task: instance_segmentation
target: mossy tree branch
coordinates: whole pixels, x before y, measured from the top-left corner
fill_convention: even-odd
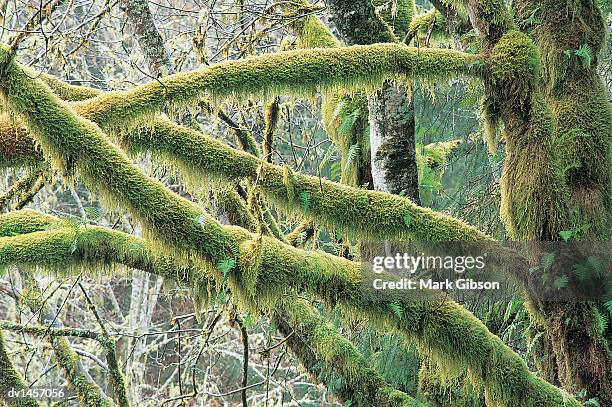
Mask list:
[[[412,237],[422,240],[448,240],[453,241],[468,240],[472,241],[491,239],[476,229],[452,218],[417,206],[407,199],[402,197],[345,186],[325,180],[292,172],[288,186],[285,168],[265,163],[253,156],[236,150],[211,137],[174,123],[162,117],[154,119],[152,129],[140,128],[126,133],[122,138],[127,148],[135,152],[150,151],[175,163],[188,174],[200,174],[205,177],[219,178],[226,181],[234,181],[246,178],[256,179],[261,167],[262,175],[258,180],[258,186],[262,193],[279,205],[297,212],[304,212],[304,206],[298,197],[308,195],[311,199],[306,215],[312,216],[320,223],[360,234],[364,237],[385,239]],[[20,159],[25,162],[26,156],[33,160],[41,159],[41,154],[35,150],[33,140],[20,123],[16,123],[20,131],[18,140],[30,140]],[[16,136],[15,131],[2,134],[1,140],[9,140]],[[407,227],[404,220],[407,213],[412,219],[411,226]]]
[[[489,400],[501,406],[514,406],[518,403],[525,406],[579,406],[570,397],[530,373],[521,358],[504,345],[502,341],[488,332],[482,323],[462,307],[449,300],[416,302],[406,301],[401,302],[402,316],[386,311],[388,303],[354,298],[346,304],[351,308],[358,306],[363,313],[377,319],[385,314],[387,322],[418,342],[424,352],[455,366],[467,367],[476,379],[483,382]],[[178,265],[161,256],[151,256],[149,247],[138,238],[124,233],[93,226],[88,226],[80,230],[72,226],[67,227],[59,224],[57,228],[24,235],[0,238],[0,264],[16,263],[45,265],[61,269],[82,269],[82,261],[89,262],[94,270],[114,262],[141,267],[196,285],[209,283],[209,277],[195,274],[192,268]],[[359,288],[343,286],[342,277],[335,279],[336,288],[347,294]],[[8,230],[16,231],[16,220],[9,214],[0,218],[0,225],[7,217],[11,226]],[[348,273],[353,266],[351,262],[340,259],[335,260],[343,264]],[[299,274],[292,279],[286,280],[285,284],[299,284]],[[234,294],[244,292],[237,285],[233,285],[237,290],[231,289]],[[21,219],[35,217],[29,210]],[[309,290],[314,294],[321,293],[321,287]],[[78,245],[74,251],[74,241]],[[27,224],[23,227],[30,230]],[[266,253],[267,257],[274,253]]]
[[[221,63],[188,73],[178,73],[124,92],[109,92],[87,101],[77,103],[75,107],[78,112],[99,124],[104,129],[119,129],[131,124],[141,122],[150,115],[161,111],[168,101],[179,104],[187,104],[196,100],[205,92],[215,98],[249,94],[271,94],[285,92],[310,95],[319,89],[329,89],[340,86],[348,88],[364,87],[373,89],[385,79],[400,77],[440,78],[461,75],[480,75],[478,56],[450,50],[435,49],[421,50],[397,44],[378,44],[376,45],[347,47],[327,49],[299,50],[282,52]]]
[[[238,228],[222,227],[193,205],[171,194],[159,184],[143,175],[111,144],[97,127],[81,118],[56,98],[40,81],[31,79],[4,53],[0,59],[3,73],[0,86],[11,108],[25,119],[26,124],[55,163],[65,169],[75,168],[90,185],[95,185],[118,202],[130,208],[152,232],[170,246],[199,254],[211,264],[233,255],[240,259],[230,279],[233,291],[243,289],[264,304],[272,305],[278,298],[278,287],[292,286],[299,291],[304,290],[318,293],[328,304],[338,302],[376,318],[382,318],[420,341],[423,349],[427,349],[436,357],[443,358],[470,369],[475,378],[483,382],[487,398],[498,405],[555,406],[578,404],[551,385],[531,375],[523,361],[497,338],[488,332],[482,323],[462,307],[451,301],[400,302],[401,314],[391,311],[389,299],[375,299],[364,296],[362,282],[369,277],[356,263],[316,253],[305,253],[265,237],[257,238]],[[18,253],[9,251],[3,253],[11,258]]]
[[[80,270],[109,270],[114,265],[119,264],[156,274],[190,286],[195,293],[202,293],[211,289],[211,277],[209,271],[159,253],[152,243],[128,234],[96,226],[78,226],[65,221],[30,210],[23,210],[0,216],[0,236],[14,236],[0,240],[0,263],[5,265],[13,261],[25,265],[43,266],[61,271]],[[320,373],[340,375],[345,383],[338,395],[343,400],[350,400],[357,406],[385,405],[396,406],[415,405],[411,397],[388,386],[353,345],[319,315],[310,304],[291,298],[278,304],[277,308],[269,310],[273,320],[279,322],[279,328],[288,335],[293,331],[296,335],[290,342],[291,349],[308,370],[324,382],[331,378]],[[29,325],[25,326],[0,320],[0,329],[22,330],[28,334],[50,336],[74,336],[100,340],[105,338],[98,333],[90,330]],[[239,291],[234,293],[238,301],[253,307],[251,298],[241,296]],[[315,354],[325,362],[313,367]],[[8,252],[16,254],[13,258]]]

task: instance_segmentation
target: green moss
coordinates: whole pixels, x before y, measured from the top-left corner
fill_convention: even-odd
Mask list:
[[[350,401],[350,405],[361,406],[425,406],[405,393],[392,388],[385,383],[380,373],[371,367],[366,359],[349,340],[339,333],[335,327],[313,307],[305,301],[292,298],[285,302],[279,315],[285,316],[289,321],[296,339],[289,338],[289,346],[300,355],[300,359],[312,374],[321,379],[332,374],[339,375],[335,380],[342,384],[334,389],[342,401],[346,402]],[[308,352],[301,348],[300,339],[308,344],[313,353],[307,357],[303,354]],[[283,321],[276,321],[282,325]]]
[[[96,384],[91,382],[86,376],[82,368],[80,368],[80,358],[72,349],[67,339],[63,337],[51,337],[51,344],[55,354],[55,359],[57,363],[64,371],[69,383],[76,391],[79,401],[84,405],[95,407],[110,407],[115,405],[107,398],[102,396],[100,389]]]
[[[505,126],[506,154],[501,182],[502,199],[500,212],[502,218],[511,237],[518,240],[549,240],[558,238],[560,230],[572,230],[570,211],[568,207],[569,197],[567,188],[560,174],[558,160],[553,147],[554,118],[540,90],[541,61],[538,49],[528,35],[515,31],[508,31],[491,50],[487,76],[485,85],[487,97],[486,104],[491,115],[502,118]]]
[[[106,129],[122,129],[135,123],[142,123],[153,114],[162,110],[167,102],[187,104],[197,100],[204,92],[215,98],[239,95],[264,95],[287,92],[310,96],[317,90],[332,90],[340,87],[348,89],[377,87],[383,80],[395,77],[412,77],[441,78],[456,74],[478,75],[477,56],[450,50],[436,49],[419,49],[393,44],[376,44],[376,45],[321,49],[287,51],[234,61],[229,61],[196,71],[171,75],[124,92],[109,92],[95,98],[76,103],[75,107],[78,112]]]
[[[490,333],[480,321],[461,306],[448,299],[425,301],[413,301],[405,297],[372,296],[366,282],[373,278],[360,264],[322,253],[301,251],[263,236],[257,245],[259,270],[255,285],[246,283],[241,280],[240,269],[233,270],[230,276],[230,284],[233,293],[244,292],[244,286],[256,293],[257,308],[264,309],[276,305],[289,293],[307,292],[322,299],[329,305],[340,303],[348,310],[368,316],[372,320],[386,321],[386,328],[393,327],[419,343],[422,351],[437,361],[445,363],[449,370],[469,369],[475,384],[481,383],[485,388],[487,400],[497,406],[508,407],[518,405],[529,407],[536,406],[567,407],[580,405],[569,396],[532,375],[520,357],[509,349],[500,339]],[[79,230],[69,227],[30,233],[26,235],[0,238],[0,264],[29,263],[41,265],[57,265],[83,261],[112,262],[115,255],[128,265],[134,266],[141,262],[144,270],[151,266],[151,260],[161,256],[156,252],[150,256],[147,244],[133,245],[142,240],[123,233],[92,226]],[[339,353],[348,352],[347,348],[329,343],[324,326],[317,338],[328,346],[326,352]],[[226,227],[228,234],[245,243],[245,231],[234,227]],[[192,274],[180,281],[208,281],[204,275],[191,269]],[[176,263],[171,260],[167,268],[161,266],[159,271],[172,275]],[[77,270],[90,270],[95,268],[81,267]],[[212,272],[211,268],[204,268],[204,273]],[[392,311],[399,307],[401,312]]]
[[[443,372],[445,367],[428,360],[423,360],[419,374],[419,393],[426,397],[440,407],[485,407],[484,397],[482,385],[474,386],[471,382],[466,371],[462,372],[456,377],[446,377]]]
[[[168,156],[171,160],[188,164],[193,174],[199,174],[203,177],[218,177],[224,180],[236,180],[245,178],[258,179],[258,189],[269,199],[282,208],[304,213],[304,206],[299,198],[303,194],[309,194],[310,200],[306,214],[322,224],[344,230],[349,230],[368,238],[405,238],[412,237],[423,240],[481,240],[489,238],[474,228],[448,216],[417,206],[408,199],[398,196],[346,186],[315,177],[294,173],[288,168],[265,163],[253,156],[233,149],[219,141],[189,129],[175,125],[165,120],[157,119],[153,129],[129,133],[124,142],[134,151],[151,151]],[[403,220],[406,213],[412,217],[413,221],[408,228]]]
[[[485,46],[493,45],[507,32],[515,28],[515,23],[512,14],[504,0],[484,0],[476,2],[465,0],[449,0],[445,2],[461,9],[470,8],[470,20],[484,38],[486,42]]]
[[[130,209],[139,219],[147,229],[162,232],[166,244],[186,248],[199,248],[215,263],[225,258],[232,257],[235,249],[228,241],[219,224],[194,204],[172,193],[160,183],[144,175],[127,157],[120,149],[110,143],[105,135],[92,123],[78,116],[63,102],[58,99],[42,81],[34,80],[13,62],[5,62],[0,86],[12,109],[21,115],[22,119],[50,159],[51,163],[65,175],[69,176],[76,170],[89,186],[99,190],[107,199]],[[179,223],[183,229],[176,230]]]
[[[411,35],[415,37],[424,37],[429,33],[431,33],[432,38],[448,38],[449,35],[444,16],[436,9],[432,8],[430,11],[416,16],[410,21],[409,30],[408,30]]]
[[[409,25],[410,25],[416,12],[414,0],[373,0],[372,3],[377,8],[377,12],[382,19],[389,25],[394,33],[400,40],[404,38],[408,32]]]
[[[70,85],[49,74],[41,74],[40,76],[43,81],[49,85],[55,94],[63,100],[73,102],[86,100],[98,96],[103,93],[100,90],[88,87],[75,85]]]
[[[609,169],[612,164],[612,150],[610,142],[612,131],[612,108],[607,91],[597,71],[600,52],[605,43],[606,27],[605,21],[595,1],[568,3],[567,7],[557,7],[554,2],[546,0],[540,3],[525,1],[514,4],[515,12],[523,19],[535,13],[539,23],[527,28],[543,54],[543,86],[547,102],[551,107],[555,122],[554,140],[563,176],[570,189],[576,217],[575,224],[580,225],[590,224],[587,237],[608,239],[612,225],[611,173]]]
[[[308,218],[303,221],[289,233],[285,236],[288,244],[295,247],[299,247],[301,246],[314,236],[315,229],[314,228],[314,222]]]
[[[20,167],[30,167],[40,163],[43,159],[41,152],[37,149],[34,141],[28,133],[27,129],[7,113],[2,113],[0,117],[0,169]]]

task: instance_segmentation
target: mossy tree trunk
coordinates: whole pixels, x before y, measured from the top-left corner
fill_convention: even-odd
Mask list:
[[[510,11],[500,0],[479,1],[467,0],[467,7],[471,22],[483,37],[485,50],[489,57],[488,75],[485,79],[487,116],[494,121],[498,118],[505,124],[506,156],[502,181],[502,217],[512,238],[525,241],[538,240],[560,240],[560,231],[569,230],[579,237],[609,240],[611,208],[610,203],[610,137],[612,124],[609,101],[596,70],[596,56],[601,48],[605,34],[605,27],[596,0],[558,2],[550,0],[526,0],[513,2],[517,21],[532,16],[536,17],[523,33],[519,31]],[[535,319],[542,319],[556,359],[556,372],[544,372],[547,377],[556,377],[567,391],[586,390],[589,397],[597,397],[604,405],[610,403],[612,391],[612,360],[609,345],[596,325],[597,305],[589,302],[569,303],[534,300]],[[591,55],[575,54],[581,47],[590,49]],[[579,236],[585,225],[589,225],[587,233]]]
[[[512,3],[519,18],[526,18],[533,14],[537,17],[538,23],[526,27],[526,31],[533,37],[541,52],[543,89],[546,100],[551,109],[555,123],[553,134],[559,166],[563,169],[563,181],[567,187],[572,210],[571,229],[575,237],[587,240],[610,240],[612,210],[611,201],[611,158],[612,112],[608,94],[597,72],[598,56],[604,44],[606,25],[596,0],[558,2],[549,0],[523,0]],[[602,405],[612,404],[612,356],[610,345],[600,331],[596,315],[602,309],[600,305],[589,303],[563,303],[538,303],[537,311],[543,316],[546,331],[551,340],[557,367],[556,374],[561,385],[571,391],[586,390],[589,395],[598,397]]]

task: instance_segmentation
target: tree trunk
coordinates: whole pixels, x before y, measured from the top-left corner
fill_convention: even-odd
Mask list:
[[[381,89],[369,98],[370,148],[374,189],[382,191],[405,196],[420,205],[418,175],[416,160],[414,107],[406,89],[387,81]]]

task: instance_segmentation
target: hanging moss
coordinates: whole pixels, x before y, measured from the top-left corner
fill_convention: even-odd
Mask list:
[[[350,230],[367,238],[406,238],[411,236],[423,240],[481,240],[489,238],[472,227],[445,215],[417,206],[408,199],[390,194],[345,186],[315,177],[294,173],[288,168],[265,163],[253,156],[234,150],[221,142],[189,129],[175,125],[166,120],[157,119],[153,129],[128,134],[125,143],[134,151],[152,151],[191,168],[191,172],[206,177],[219,177],[226,179],[257,178],[259,190],[280,207],[303,213],[316,219],[319,223],[344,230]],[[300,198],[306,194],[310,197],[308,207],[304,206]],[[410,227],[406,226],[404,218],[407,213],[413,220]]]
[[[178,282],[190,284],[194,293],[203,291],[211,282],[206,276],[211,270],[187,266],[156,251],[151,243],[134,236],[112,230],[94,226],[79,229],[68,222],[30,210],[8,213],[0,217],[0,230],[10,230],[12,234],[21,231],[31,235],[20,237],[15,236],[6,240],[0,239],[0,264],[15,262],[22,264],[32,264],[54,268],[59,271],[78,272],[107,269],[111,263],[119,263],[153,273]],[[367,364],[357,350],[328,323],[317,324],[323,320],[311,306],[299,300],[294,305],[292,301],[272,312],[276,320],[291,320],[287,334],[297,330],[294,340],[299,342],[302,347],[295,349],[302,363],[309,367],[313,359],[304,359],[300,353],[312,348],[326,355],[326,359],[316,369],[323,369],[330,374],[339,374],[347,378],[347,386],[342,389],[342,396],[354,401],[353,405],[364,406],[379,405],[365,403],[373,397],[385,401],[385,406],[403,406],[410,397],[387,386]],[[253,289],[258,278],[258,248],[262,244],[261,235],[243,243],[246,252],[241,258],[255,274],[244,271],[245,290],[233,291],[234,296],[244,292],[248,295],[237,299],[252,308],[256,298],[248,291]],[[72,329],[54,329],[50,335],[71,334],[93,338],[90,331]],[[47,327],[28,326],[27,332],[37,334],[49,334]],[[37,221],[39,232],[35,234],[26,217]],[[333,350],[328,349],[329,341],[342,343]],[[55,257],[46,256],[51,251],[55,251]],[[13,226],[8,229],[4,224]]]
[[[406,394],[387,385],[378,371],[369,366],[368,362],[350,341],[340,334],[336,328],[311,305],[302,300],[291,298],[290,301],[285,301],[282,310],[282,314],[286,315],[290,323],[287,327],[291,327],[293,331],[285,333],[289,336],[288,343],[292,350],[300,355],[300,359],[311,374],[320,379],[333,374],[340,374],[338,380],[341,384],[334,389],[342,401],[348,404],[358,406],[424,406],[428,404],[416,400]],[[280,318],[276,318],[276,323],[282,330],[289,331],[283,326],[288,323]],[[309,348],[304,349],[301,340],[309,344]]]
[[[612,105],[607,91],[597,71],[600,52],[605,43],[606,24],[596,1],[574,2],[561,7],[550,1],[536,2],[526,0],[513,5],[518,16],[525,19],[533,14],[539,23],[526,27],[541,51],[543,60],[543,87],[555,121],[555,148],[559,156],[560,168],[571,191],[571,198],[575,206],[577,227],[590,225],[585,238],[609,239],[612,226],[612,205],[611,182],[612,150],[609,137],[612,132]]]
[[[426,302],[402,302],[400,315],[389,311],[386,302],[369,302],[362,297],[351,293],[359,283],[357,278],[350,284],[345,273],[360,272],[358,267],[354,269],[351,262],[341,259],[313,253],[299,259],[289,255],[286,249],[279,253],[280,247],[273,248],[273,241],[262,237],[261,267],[267,272],[258,274],[257,291],[258,300],[283,286],[300,284],[303,288],[328,300],[339,300],[352,308],[357,307],[365,314],[377,319],[381,317],[381,311],[387,314],[387,320],[421,345],[421,350],[449,366],[469,368],[477,380],[481,380],[487,391],[489,400],[495,400],[495,405],[506,406],[522,405],[527,406],[577,406],[569,396],[564,396],[556,389],[531,375],[519,356],[508,349],[501,340],[489,333],[479,320],[460,306],[449,300]],[[89,226],[77,241],[77,250],[72,249],[75,236],[74,227],[32,233],[23,237],[0,238],[0,263],[31,262],[41,265],[48,264],[66,264],[66,260],[83,256],[92,260],[97,256],[110,256],[115,242],[119,241],[124,248],[126,242],[138,240],[138,238],[115,231]],[[139,251],[129,250],[123,256],[128,257]],[[321,276],[313,275],[313,270],[321,270]],[[93,245],[93,237],[97,234],[97,244]],[[276,288],[270,287],[270,281],[275,281]],[[351,284],[354,288],[347,291]]]
[[[55,167],[64,174],[69,176],[77,169],[81,177],[91,186],[95,186],[107,199],[130,208],[148,230],[163,231],[167,244],[202,249],[214,264],[224,259],[233,257],[234,249],[218,223],[194,204],[172,193],[159,182],[145,176],[138,167],[131,163],[123,152],[107,141],[107,137],[92,123],[79,117],[51,93],[50,89],[40,80],[33,80],[11,60],[7,60],[9,54],[3,54],[4,58],[0,58],[3,74],[0,84],[3,93],[14,111],[18,112]],[[177,223],[184,228],[180,231],[175,230]],[[33,115],[26,112],[38,112]]]
[[[0,168],[30,167],[35,165],[43,160],[41,152],[37,149],[34,141],[28,133],[27,129],[14,119],[7,113],[2,113],[0,117]]]
[[[488,102],[504,121],[506,133],[506,154],[501,182],[502,199],[500,212],[502,218],[511,237],[518,240],[548,240],[557,238],[560,231],[571,229],[568,192],[560,173],[552,139],[554,128],[554,119],[539,89],[539,79],[541,71],[540,55],[536,46],[528,36],[517,31],[508,31],[491,50],[486,87]]]
[[[478,56],[442,49],[419,49],[393,44],[376,44],[376,45],[321,49],[287,51],[234,61],[228,61],[196,71],[171,75],[124,92],[108,92],[98,97],[77,103],[75,107],[79,113],[99,124],[103,129],[120,129],[138,122],[142,123],[151,115],[162,110],[167,101],[179,104],[190,104],[206,93],[214,99],[237,95],[264,95],[290,91],[299,95],[312,95],[316,89],[331,90],[338,87],[345,89],[374,88],[385,79],[396,77],[408,77],[441,78],[458,74],[479,75]]]
[[[419,343],[422,352],[456,370],[469,369],[477,383],[483,383],[488,400],[504,407],[519,405],[529,407],[534,406],[568,407],[580,405],[553,386],[533,376],[520,357],[513,352],[498,338],[490,333],[480,321],[461,306],[446,298],[440,301],[412,301],[404,297],[374,298],[368,293],[366,281],[371,278],[359,264],[327,254],[300,251],[263,235],[259,245],[259,269],[255,286],[251,283],[259,308],[266,309],[277,304],[288,288],[295,293],[305,291],[322,299],[329,304],[341,303],[344,307],[377,320],[387,321],[387,327],[392,326]],[[67,259],[80,258],[112,263],[114,254],[131,266],[136,261],[151,261],[144,245],[133,246],[138,238],[115,231],[92,226],[80,230],[69,227],[30,233],[26,235],[0,238],[0,264],[31,263],[42,265],[68,265]],[[232,271],[229,282],[233,293],[244,291],[245,286],[238,269]],[[234,227],[226,227],[229,234],[245,243],[245,233]],[[194,276],[186,278],[193,283],[203,278]],[[171,267],[159,269],[165,273],[171,273]],[[0,216],[0,225],[7,216]],[[392,311],[399,307],[400,312]]]
[[[480,385],[474,386],[465,371],[459,374],[458,377],[445,377],[444,373],[444,367],[426,359],[422,362],[419,374],[419,392],[432,401],[439,407],[486,407],[482,386]]]
[[[376,319],[381,319],[417,340],[436,358],[447,360],[459,368],[469,368],[476,379],[482,381],[487,399],[501,406],[578,406],[575,400],[562,394],[557,388],[533,376],[523,361],[498,338],[492,335],[479,320],[459,305],[451,301],[414,302],[403,299],[372,298],[364,289],[371,274],[364,272],[360,264],[322,253],[304,252],[264,236],[261,243],[260,266],[255,290],[259,307],[265,309],[275,304],[288,288],[297,292],[305,291],[318,296],[330,305],[338,303]],[[100,189],[136,214],[154,235],[168,246],[200,255],[210,265],[229,258],[239,258],[239,245],[245,241],[253,239],[253,235],[238,227],[223,227],[192,204],[167,191],[162,185],[144,175],[114,146],[108,142],[104,134],[92,123],[80,118],[62,102],[58,100],[42,82],[28,77],[18,65],[8,59],[6,52],[0,52],[0,87],[10,106],[20,116],[58,168],[76,169],[87,183]],[[358,199],[341,202],[315,178],[312,186],[298,185],[305,192],[309,192],[314,206],[316,200],[330,199],[334,207],[348,212],[355,207],[362,211],[373,200],[380,199],[385,203],[384,208],[396,208],[387,195],[369,191]],[[449,235],[440,231],[440,227],[461,231],[465,241],[475,230],[445,216],[431,213],[412,205],[412,224],[424,235],[430,233],[427,226],[438,229],[434,235]],[[16,261],[24,248],[31,248],[34,242],[45,243],[51,231],[30,233],[27,238],[13,237],[0,239],[0,257],[9,262]],[[238,268],[230,275],[230,287],[241,288],[243,283]],[[37,258],[45,251],[36,248],[27,259],[44,264],[46,258]],[[278,188],[287,194],[280,170],[276,179]],[[72,249],[74,235],[72,240],[62,242]],[[397,301],[402,312],[393,312]],[[352,194],[349,189],[344,191],[344,199]],[[263,181],[271,175],[263,171]],[[51,258],[58,258],[57,251]]]

